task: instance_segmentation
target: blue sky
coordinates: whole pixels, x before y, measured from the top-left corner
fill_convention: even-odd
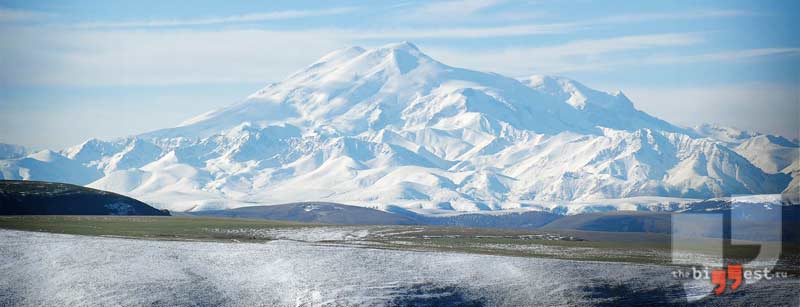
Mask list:
[[[410,40],[435,59],[451,65],[521,77],[533,74],[550,74],[570,77],[596,89],[625,91],[638,108],[675,123],[687,126],[711,122],[797,138],[800,130],[800,36],[797,31],[800,1],[502,1],[491,0],[455,2],[407,1],[267,1],[80,1],[0,1],[0,142],[21,144],[34,148],[63,148],[91,137],[108,138],[131,135],[176,124],[199,113],[233,103],[271,82],[279,81],[332,50],[351,45],[371,47],[397,41]]]

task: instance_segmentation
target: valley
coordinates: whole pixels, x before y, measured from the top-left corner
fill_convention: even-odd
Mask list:
[[[245,242],[260,243],[284,240],[309,243],[375,249],[462,253],[573,260],[660,264],[664,265],[672,263],[669,233],[655,233],[628,231],[589,231],[573,229],[545,229],[533,230],[431,226],[423,225],[338,225],[235,218],[181,216],[171,217],[122,216],[0,216],[0,229],[6,229],[104,237],[168,241],[239,243]],[[800,261],[800,242],[787,241],[777,245],[782,247],[785,261],[780,268],[794,272]],[[713,249],[706,249],[706,244],[716,242],[714,238],[697,238],[683,242],[694,247],[692,258],[702,264],[707,257],[703,253],[712,253]],[[739,244],[775,245],[777,242],[752,242],[739,240]],[[747,251],[742,251],[740,255],[744,259]],[[736,252],[728,256],[736,257]]]

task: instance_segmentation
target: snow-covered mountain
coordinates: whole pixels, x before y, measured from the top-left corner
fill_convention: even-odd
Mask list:
[[[83,185],[87,184],[102,177],[102,173],[96,169],[84,165],[77,161],[70,159],[56,152],[49,150],[43,150],[24,157],[15,159],[0,160],[0,172],[2,179],[47,181],[72,183]]]
[[[792,165],[800,162],[800,145],[796,142],[781,136],[762,134],[714,124],[705,124],[693,128],[694,132],[700,136],[710,138],[724,143],[741,155],[766,172],[771,174],[778,173],[789,174],[798,167]]]
[[[728,145],[735,146],[761,134],[732,127],[725,126],[718,124],[708,124],[708,123],[693,127],[692,129],[695,134],[699,136],[713,139],[724,143]]]
[[[784,201],[800,205],[800,146],[797,142],[781,136],[768,135],[715,124],[705,124],[693,128],[694,132],[699,136],[713,139],[724,143],[745,158],[768,174],[786,174],[792,176],[792,181],[782,192]]]
[[[17,145],[2,143],[0,143],[0,159],[11,159],[23,157],[27,154],[27,150],[25,147]]]
[[[553,208],[556,203],[638,206],[645,203],[661,209],[682,202],[675,198],[706,198],[740,194],[779,194],[791,180],[789,175],[769,171],[783,165],[783,156],[762,159],[761,146],[738,142],[736,147],[695,130],[682,128],[639,111],[623,93],[606,93],[589,88],[573,80],[538,75],[520,80],[499,75],[452,67],[432,59],[410,43],[399,43],[368,50],[356,47],[335,51],[282,81],[269,85],[236,104],[190,119],[178,126],[114,141],[92,140],[52,155],[52,170],[77,165],[86,170],[47,180],[74,182],[137,197],[158,207],[179,210],[216,209],[254,204],[302,201],[330,201],[384,208],[391,205],[417,210],[489,210],[519,208]],[[0,161],[3,178],[41,179],[23,160],[35,157]],[[773,150],[762,154],[782,156]]]
[[[735,147],[735,151],[752,162],[763,170],[768,173],[791,173],[796,166],[800,152],[800,146],[783,137],[768,135],[760,135],[755,137],[751,138]]]

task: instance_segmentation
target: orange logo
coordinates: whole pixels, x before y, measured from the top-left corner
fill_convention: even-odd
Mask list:
[[[715,295],[721,295],[726,289],[727,281],[731,280],[735,281],[731,284],[731,288],[734,292],[739,288],[741,284],[743,279],[743,275],[742,266],[738,264],[732,264],[727,266],[727,273],[724,269],[714,270],[711,273],[711,283],[716,286],[714,291]]]

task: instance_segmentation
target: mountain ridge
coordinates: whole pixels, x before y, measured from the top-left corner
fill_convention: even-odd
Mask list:
[[[776,194],[784,190],[792,178],[786,173],[764,171],[773,160],[786,163],[776,152],[786,152],[780,147],[766,161],[742,157],[753,151],[733,149],[730,143],[706,137],[697,130],[679,127],[640,111],[622,92],[604,93],[563,77],[534,76],[520,80],[499,75],[448,66],[425,55],[416,45],[405,42],[369,49],[354,47],[337,50],[280,82],[272,83],[233,105],[205,113],[176,126],[114,141],[91,140],[61,152],[64,158],[101,173],[86,177],[88,186],[139,197],[158,206],[177,211],[230,208],[256,203],[284,203],[302,201],[325,201],[372,206],[395,206],[422,211],[437,210],[476,211],[529,208],[550,204],[650,196],[693,198],[707,198],[741,194]],[[17,160],[0,161],[4,178],[37,179],[21,175]]]

